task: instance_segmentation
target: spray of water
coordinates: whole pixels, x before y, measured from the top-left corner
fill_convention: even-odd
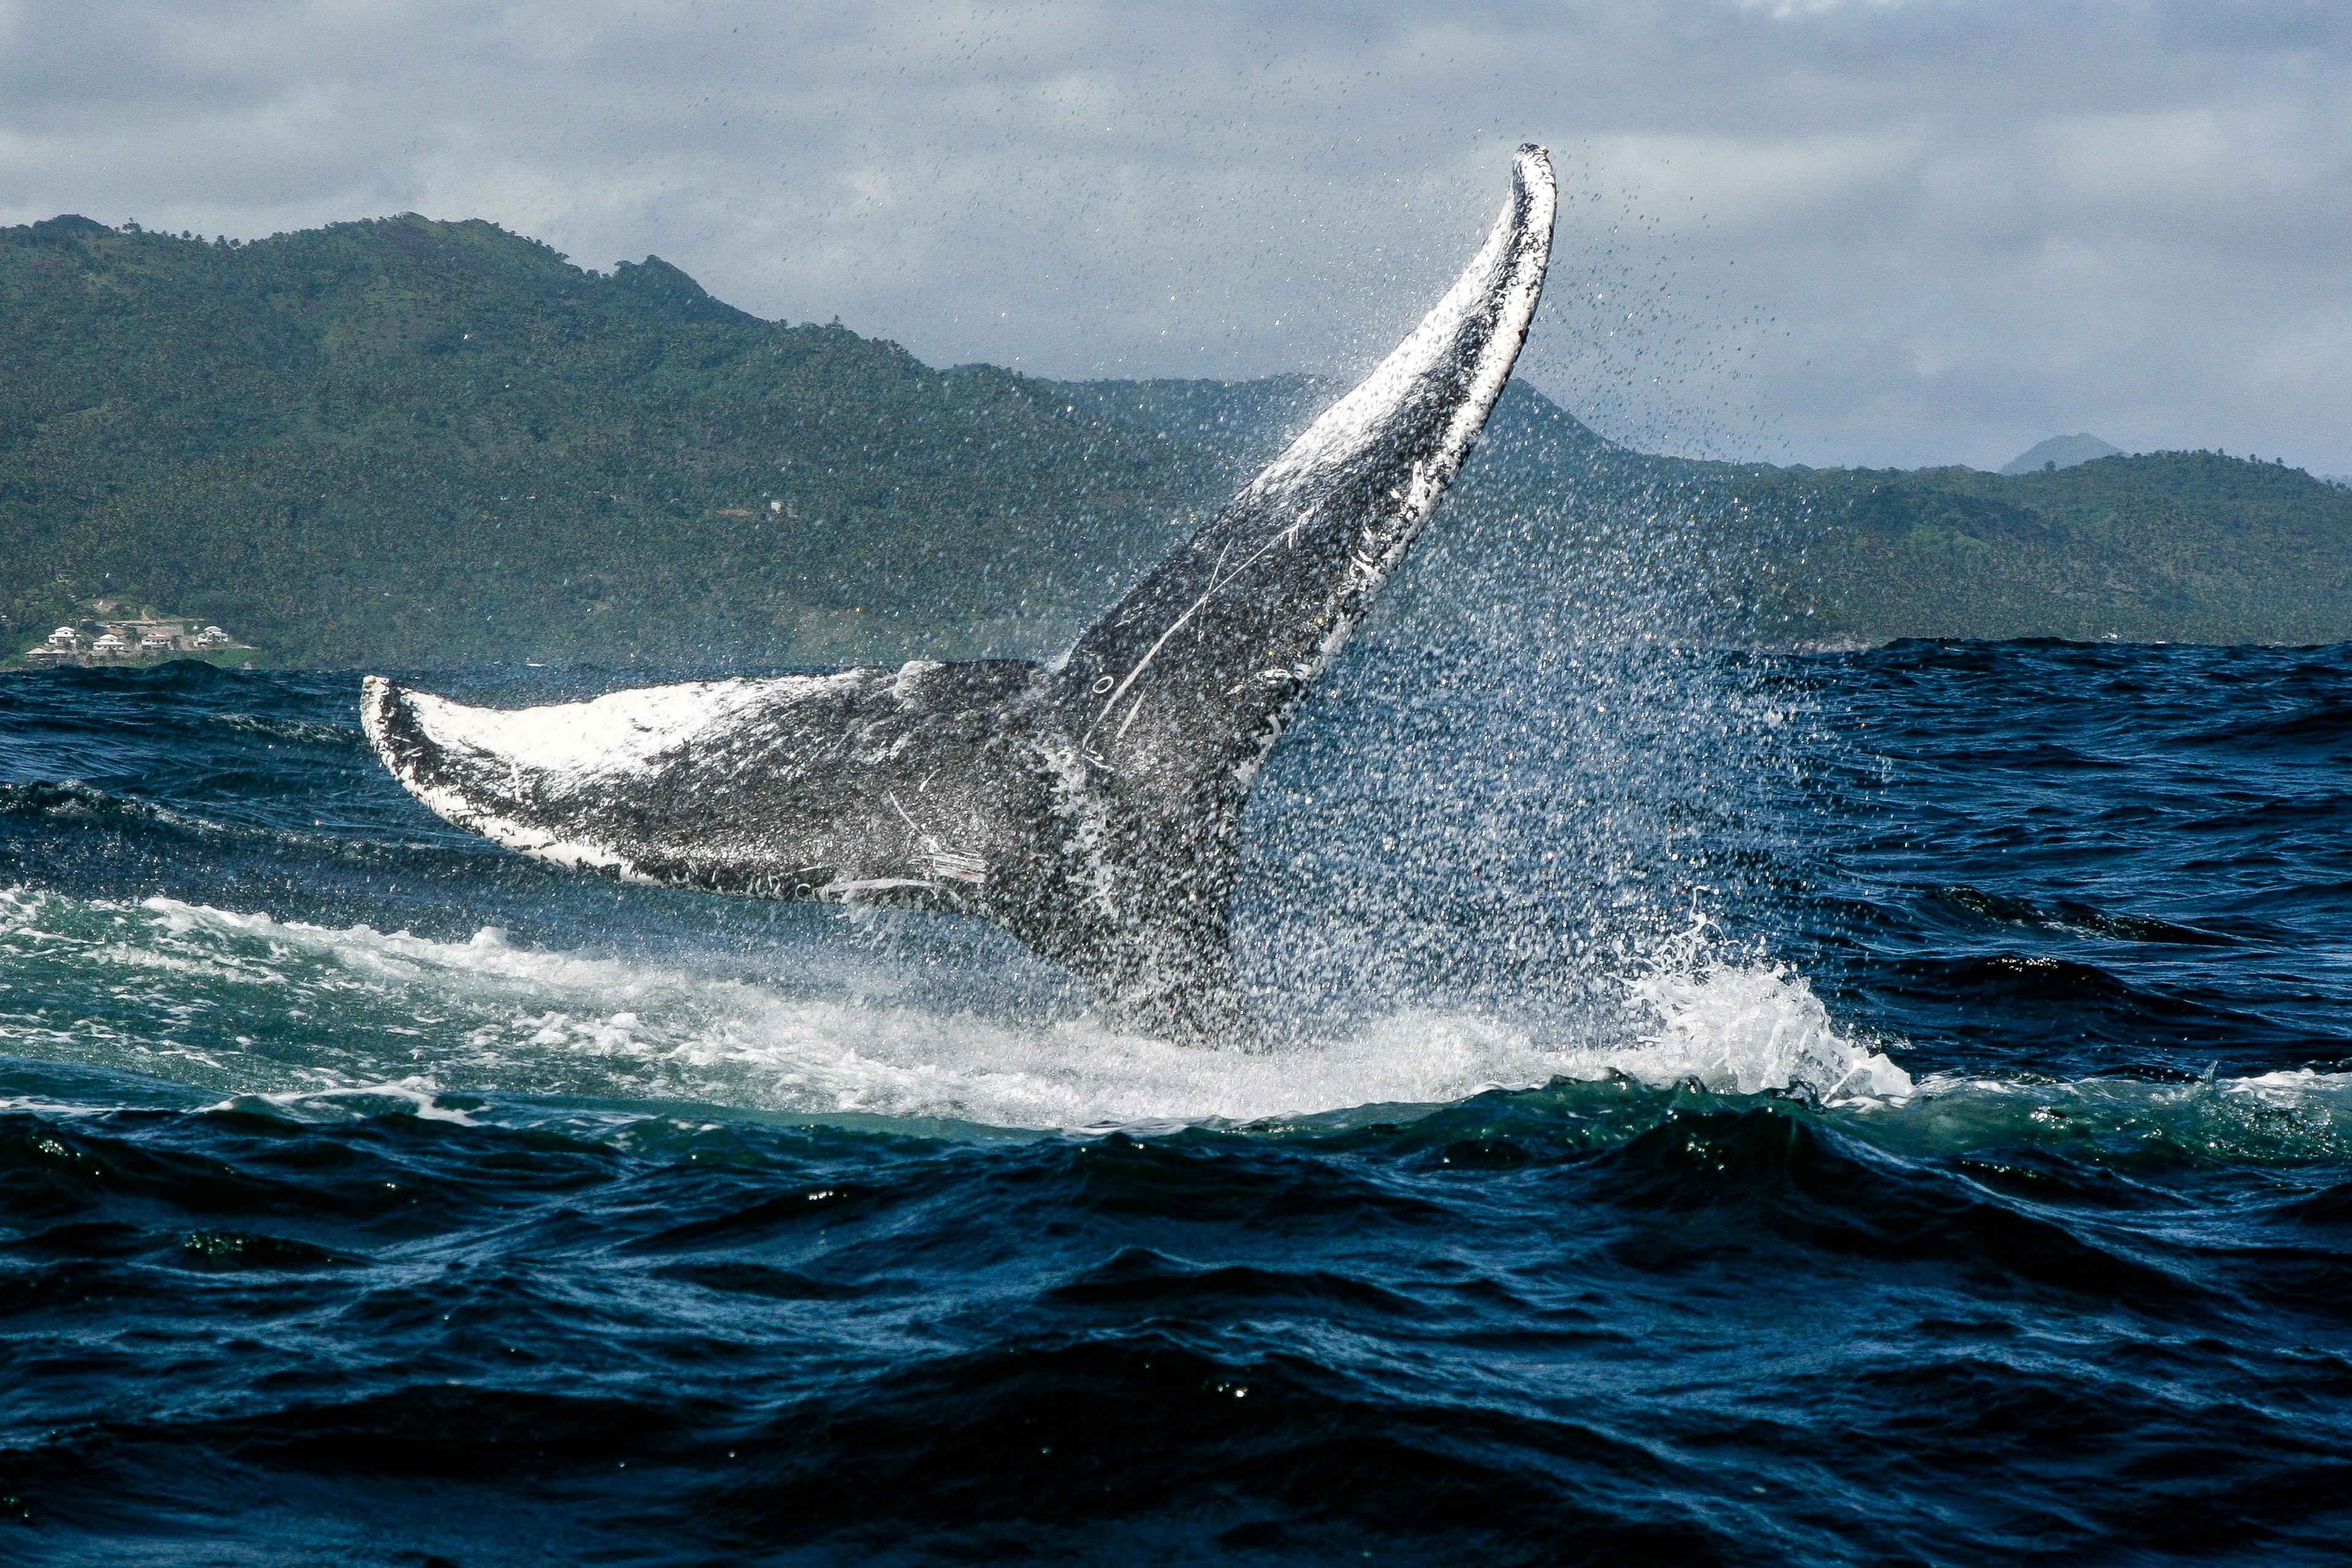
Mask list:
[[[1696,922],[1652,965],[1621,978],[1618,1024],[1577,1044],[1546,1044],[1487,1017],[1408,1009],[1345,1035],[1272,1053],[1211,1051],[1113,1034],[1076,1020],[1047,1026],[890,1002],[829,999],[714,973],[686,950],[662,962],[530,950],[488,930],[460,942],[319,925],[156,900],[129,906],[18,891],[0,895],[0,1054],[84,1064],[196,1086],[215,1102],[310,1119],[404,1113],[454,1120],[499,1113],[481,1095],[524,1094],[624,1128],[649,1114],[719,1107],[929,1130],[1130,1128],[1398,1120],[1486,1091],[1528,1087],[1640,1130],[1664,1096],[1734,1097],[1783,1089],[1826,1107],[1863,1137],[1926,1158],[1969,1149],[2052,1147],[2090,1163],[2144,1160],[2303,1161],[2352,1157],[2352,1075],[2302,1071],[2190,1084],[1934,1078],[1914,1082],[1887,1058],[1843,1032],[1799,974],[1725,957]]]
[[[877,975],[865,1000],[835,985],[815,994],[738,978],[711,955],[679,947],[660,959],[533,951],[487,929],[464,942],[319,925],[157,899],[129,906],[16,892],[1,900],[0,951],[13,976],[0,1018],[0,1049],[192,1082],[233,1096],[405,1098],[486,1090],[617,1100],[723,1105],[799,1115],[871,1115],[1031,1128],[1253,1121],[1370,1105],[1433,1106],[1493,1089],[1627,1075],[1662,1088],[1692,1079],[1729,1093],[1794,1087],[1843,1098],[1899,1092],[1900,1072],[1835,1033],[1801,980],[1696,960],[1629,982],[1610,1022],[1574,1040],[1545,1039],[1475,1013],[1403,1008],[1275,1052],[1211,1051],[1110,1031],[1079,1018],[1049,1025],[887,999],[891,976]],[[103,1014],[86,1006],[91,994],[111,998]]]

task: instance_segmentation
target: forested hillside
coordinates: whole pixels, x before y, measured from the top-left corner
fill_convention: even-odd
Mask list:
[[[2352,490],[2285,467],[2196,451],[2107,458],[2065,468],[2007,477],[1960,468],[1904,471],[1737,465],[1654,457],[1611,445],[1523,384],[1515,383],[1453,497],[1437,543],[1456,533],[1479,547],[1451,569],[1473,579],[1510,574],[1506,555],[1527,555],[1557,589],[1573,594],[1595,574],[1646,573],[1678,584],[1685,610],[1706,605],[1709,633],[1771,642],[1874,642],[1904,636],[2305,643],[2352,639]],[[1095,383],[1071,391],[1103,416],[1210,444],[1246,473],[1342,388],[1294,375],[1228,386],[1208,382]]]
[[[1045,635],[1098,604],[1171,533],[1200,479],[1165,443],[1088,418],[1025,378],[985,366],[938,373],[896,347],[833,326],[768,324],[719,303],[657,258],[601,277],[493,226],[402,216],[230,246],[59,219],[0,232],[0,604],[18,644],[79,596],[126,595],[220,623],[288,662],[416,664],[488,659],[824,659],[896,646],[890,617],[913,617],[956,652]]]
[[[1822,636],[1877,640],[1895,636],[2303,643],[2352,640],[2352,493],[2286,467],[2200,451],[2105,458],[2060,470],[2004,477],[1956,468],[1908,472],[1763,470],[1747,481],[1759,507],[1789,522],[1787,539],[1803,551],[1775,562],[1777,590],[1766,610]]]
[[[601,276],[493,226],[401,216],[235,245],[111,228],[70,216],[0,233],[0,654],[19,649],[100,595],[219,623],[278,663],[407,667],[499,660],[760,665],[1051,649],[1340,390],[1310,378],[1051,384],[982,365],[940,371],[841,327],[764,322],[722,304],[657,258]],[[1931,636],[2313,642],[2352,638],[2352,493],[2287,468],[2198,452],[2110,458],[2011,479],[1958,468],[1884,472],[1725,465],[1642,455],[1609,444],[1523,383],[1512,385],[1389,615],[1464,618],[1517,605],[1604,630],[1641,605],[1649,631],[1778,644]]]

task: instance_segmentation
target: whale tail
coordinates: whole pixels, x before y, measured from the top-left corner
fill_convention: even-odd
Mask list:
[[[633,879],[751,895],[914,905],[982,915],[1096,984],[1124,1023],[1184,1037],[1226,1038],[1244,1026],[1225,936],[1239,816],[1257,771],[1316,679],[1372,605],[1465,458],[1507,382],[1541,294],[1557,201],[1547,154],[1528,145],[1515,157],[1511,196],[1485,245],[1442,300],[1391,354],[1049,667],[1006,660],[668,685],[521,710],[475,709],[369,677],[362,721],[382,760],[409,791],[446,819],[528,855]]]

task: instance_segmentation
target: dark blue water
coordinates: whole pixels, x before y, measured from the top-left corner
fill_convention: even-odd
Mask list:
[[[1236,926],[1269,1050],[1197,1050],[1112,1034],[1061,976],[983,927],[618,888],[510,858],[439,826],[380,773],[356,735],[353,678],[202,669],[0,676],[0,1562],[181,1563],[1157,1562],[1804,1563],[2344,1563],[2352,1543],[2352,651],[1912,645],[1800,658],[1565,647],[1351,653],[1260,786]],[[439,689],[520,701],[593,687],[593,678],[486,670]]]

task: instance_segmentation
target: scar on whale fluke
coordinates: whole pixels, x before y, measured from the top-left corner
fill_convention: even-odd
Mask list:
[[[1461,465],[1507,382],[1540,297],[1557,200],[1547,153],[1530,144],[1517,153],[1511,196],[1484,247],[1437,305],[1384,361],[1052,664],[993,660],[666,685],[615,692],[592,700],[505,710],[468,707],[371,676],[362,699],[364,729],[385,764],[415,796],[451,822],[541,859],[643,881],[745,895],[908,905],[982,915],[1096,985],[1122,1025],[1187,1038],[1236,1038],[1245,1026],[1226,939],[1239,816],[1255,776],[1309,688],[1370,608]]]

